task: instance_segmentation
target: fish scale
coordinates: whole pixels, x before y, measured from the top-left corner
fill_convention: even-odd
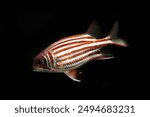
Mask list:
[[[87,57],[80,59],[82,60],[76,61],[73,63],[69,63],[64,65],[64,68],[67,69],[75,69],[81,66],[87,62],[94,59],[98,57],[101,57],[101,54],[94,54],[96,55],[92,54],[94,55],[88,56]]]
[[[70,66],[75,67],[77,65],[78,67],[78,62],[85,59],[89,56],[93,56],[95,53],[99,51],[99,49],[95,49],[97,50],[88,50],[88,52],[84,52],[83,54],[81,53],[77,56],[76,57],[68,58],[67,60],[63,60],[57,63],[63,66],[67,65],[66,64]]]
[[[55,53],[53,53],[57,56],[62,56],[66,54],[67,53],[75,52],[79,50],[81,50],[87,48],[95,48],[96,49],[101,47],[109,43],[105,41],[101,42],[102,41],[98,42],[97,41],[93,42],[89,43],[90,42],[85,43],[81,43],[77,46],[74,46],[70,47],[60,50]]]
[[[59,40],[55,42],[51,45],[49,45],[51,46],[47,48],[49,49],[55,47],[56,47],[60,44],[68,41],[69,43],[69,41],[78,40],[82,38],[82,40],[84,36],[84,38],[93,39],[93,37],[91,35],[87,34],[76,34],[78,35],[69,36],[65,38]]]

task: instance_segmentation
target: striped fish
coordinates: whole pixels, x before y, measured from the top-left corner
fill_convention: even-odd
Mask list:
[[[76,81],[80,82],[79,75],[80,77],[80,72],[78,72],[77,68],[92,60],[100,60],[113,58],[113,56],[107,55],[109,54],[102,51],[100,49],[107,45],[115,45],[119,46],[126,47],[127,45],[123,40],[117,37],[118,27],[118,22],[115,23],[109,35],[105,37],[100,39],[96,39],[96,38],[94,35],[94,29],[96,29],[97,25],[95,22],[91,24],[91,25],[86,33],[80,34],[75,35],[64,38],[61,39],[55,42],[48,47],[35,57],[34,61],[33,62],[33,67],[34,71],[45,72],[63,72],[70,78],[75,81]]]

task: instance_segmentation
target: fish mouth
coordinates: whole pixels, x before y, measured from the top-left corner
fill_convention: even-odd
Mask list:
[[[33,67],[33,70],[32,71],[38,72],[42,72],[43,70],[43,68]]]
[[[50,72],[49,69],[46,69],[37,67],[33,67],[33,70],[31,71],[38,72]]]

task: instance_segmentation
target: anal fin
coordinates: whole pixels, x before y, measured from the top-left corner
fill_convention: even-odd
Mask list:
[[[95,55],[93,60],[102,60],[111,59],[115,57],[111,54],[111,53],[103,52]]]
[[[110,52],[108,51],[110,50],[102,49],[101,49],[97,55],[97,57],[96,55],[94,60],[103,60],[110,59],[114,58],[113,54]]]
[[[81,82],[79,78],[81,73],[81,71],[80,73],[77,69],[73,69],[71,70],[63,72],[70,78],[75,81],[80,82]]]
[[[110,56],[100,55],[99,57],[95,57],[94,61],[95,60],[103,60],[110,59],[114,58],[114,56]]]

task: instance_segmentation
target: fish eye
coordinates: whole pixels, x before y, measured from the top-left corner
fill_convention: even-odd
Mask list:
[[[41,59],[37,61],[38,66],[39,65],[43,65],[44,64],[44,60]]]

